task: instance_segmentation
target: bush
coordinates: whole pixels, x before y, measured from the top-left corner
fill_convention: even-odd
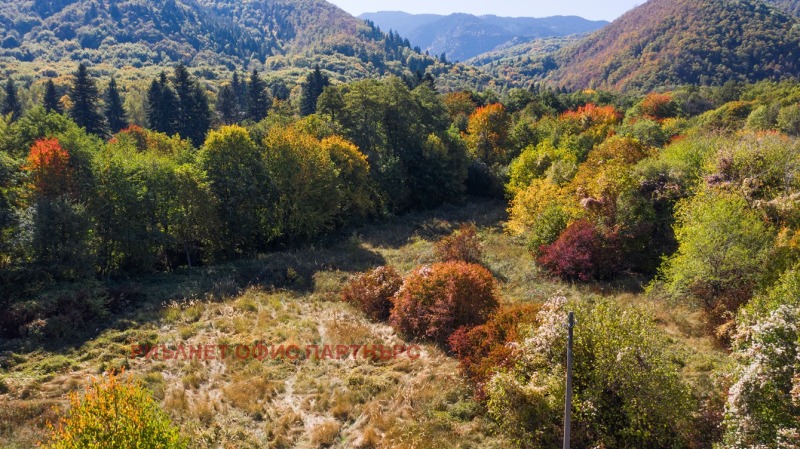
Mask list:
[[[611,232],[603,233],[591,222],[584,220],[580,220],[569,225],[555,242],[540,249],[541,254],[536,261],[551,273],[566,280],[579,280],[585,282],[594,279],[606,279],[619,273],[621,261],[620,257],[619,240],[615,233]]]
[[[463,262],[480,264],[482,256],[482,250],[480,242],[477,235],[477,227],[473,224],[466,224],[461,226],[458,230],[451,235],[443,238],[435,245],[435,252],[439,260],[443,262],[459,261]]]
[[[800,318],[800,310],[797,306],[780,305],[772,312],[754,322],[740,328],[734,339],[735,358],[738,362],[733,373],[736,383],[730,388],[724,423],[725,431],[722,448],[726,449],[751,448],[796,448],[800,439],[800,426],[797,418],[800,414],[800,347],[797,323]]]
[[[704,191],[692,198],[681,202],[678,207],[675,235],[679,245],[677,252],[666,261],[660,270],[668,291],[677,298],[693,296],[700,301],[708,313],[709,325],[718,326],[730,322],[737,309],[748,300],[765,275],[765,267],[768,263],[773,237],[772,231],[764,222],[757,212],[751,209],[745,199],[739,194],[713,191]]]
[[[81,397],[76,393],[69,395],[70,410],[60,421],[56,427],[51,425],[52,434],[48,443],[41,445],[47,449],[75,449],[103,447],[122,447],[146,449],[151,448],[155,449],[186,448],[186,443],[172,424],[168,415],[159,408],[149,393],[138,384],[129,379],[124,380],[112,373],[89,385],[85,394]]]
[[[491,273],[482,266],[459,262],[448,262],[420,267],[406,278],[401,288],[393,298],[394,307],[391,313],[390,322],[395,329],[409,337],[417,339],[430,339],[444,346],[450,335],[462,326],[473,326],[485,323],[491,314],[498,306],[495,281]]]
[[[498,423],[501,430],[520,447],[537,448],[559,447],[562,434],[567,311],[572,310],[576,313],[574,364],[572,442],[574,447],[645,448],[687,447],[682,440],[691,423],[689,419],[695,408],[687,387],[681,382],[677,355],[669,350],[670,343],[646,312],[636,309],[623,309],[610,300],[583,300],[568,303],[565,298],[556,298],[546,303],[538,314],[534,326],[521,344],[519,362],[510,370],[501,371],[492,377],[487,386],[489,416]]]
[[[383,266],[377,268],[371,272],[362,274],[349,282],[342,292],[342,300],[358,306],[363,310],[366,315],[372,319],[384,321],[389,318],[392,307],[391,297],[402,287],[403,280],[393,267]]]
[[[458,357],[462,371],[475,387],[475,394],[478,399],[485,399],[484,389],[485,383],[492,375],[500,369],[507,369],[512,367],[516,364],[519,354],[513,350],[512,344],[518,341],[521,336],[521,325],[533,323],[540,308],[539,304],[525,304],[500,308],[485,324],[473,327],[462,327],[452,334],[447,341],[453,353]]]

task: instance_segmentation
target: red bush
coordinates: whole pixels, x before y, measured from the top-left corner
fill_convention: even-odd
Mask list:
[[[354,279],[342,290],[342,300],[357,305],[364,311],[367,316],[375,320],[388,320],[392,306],[391,298],[402,286],[403,281],[400,275],[391,267],[381,266],[371,272],[365,273]]]
[[[462,371],[475,387],[475,395],[481,401],[484,397],[484,384],[500,368],[513,366],[517,362],[516,353],[509,344],[519,341],[521,325],[533,322],[541,308],[538,304],[525,304],[500,308],[485,324],[473,327],[463,327],[454,332],[447,341],[452,351],[459,359]]]
[[[494,279],[491,273],[482,266],[460,262],[447,262],[419,268],[406,278],[401,288],[393,298],[394,307],[391,313],[390,322],[395,329],[410,337],[420,339],[430,339],[444,345],[455,330],[463,326],[473,326],[485,323],[491,314],[498,306]]]
[[[671,94],[666,94],[652,93],[647,95],[640,105],[641,114],[645,117],[655,121],[662,122],[664,119],[676,116],[678,112],[678,107]]]
[[[564,279],[586,281],[611,277],[620,271],[620,259],[619,240],[615,233],[601,233],[594,224],[583,219],[568,226],[554,243],[541,247],[538,263],[551,273]]]
[[[480,263],[482,256],[482,249],[477,234],[477,227],[473,224],[468,224],[460,227],[456,232],[449,236],[442,238],[435,246],[435,251],[438,259],[443,262],[460,261],[470,263]]]

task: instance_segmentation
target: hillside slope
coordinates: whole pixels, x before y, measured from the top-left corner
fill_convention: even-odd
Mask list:
[[[397,12],[366,13],[358,17],[373,22],[384,30],[392,29],[407,37],[412,44],[435,55],[446,54],[449,60],[463,61],[506,45],[546,37],[558,37],[594,31],[608,24],[604,21],[592,21],[573,16],[558,16],[543,18],[520,18],[500,17],[491,15],[477,16],[468,14],[434,15],[415,15]]]
[[[118,68],[130,66],[135,68],[169,64],[179,61],[198,66],[234,68],[254,63],[265,64],[267,69],[280,69],[286,67],[311,67],[318,62],[329,70],[355,78],[380,74],[388,71],[393,73],[423,71],[435,61],[416,54],[402,40],[388,37],[375,28],[322,0],[256,0],[245,2],[226,0],[36,0],[29,1],[0,0],[0,59],[28,62],[47,63],[86,61],[95,64],[109,64]]]
[[[607,27],[562,53],[559,58],[559,68],[548,77],[559,85],[574,89],[592,87],[619,89],[632,88],[648,88],[676,84],[720,84],[730,80],[752,81],[790,77],[800,75],[800,30],[796,19],[757,0],[652,0],[627,13]]]
[[[795,16],[800,16],[800,0],[765,0],[767,4],[771,4],[787,13],[791,14]]]

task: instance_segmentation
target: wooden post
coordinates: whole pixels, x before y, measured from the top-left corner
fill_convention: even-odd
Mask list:
[[[568,321],[567,361],[566,386],[565,411],[564,426],[564,436],[563,449],[570,449],[571,416],[572,396],[572,376],[573,346],[573,331],[575,322],[574,319],[574,312],[569,312]]]

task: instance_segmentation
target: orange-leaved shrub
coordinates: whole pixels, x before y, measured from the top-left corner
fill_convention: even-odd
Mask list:
[[[393,298],[394,307],[391,311],[390,322],[395,329],[406,336],[416,339],[430,339],[444,346],[450,335],[462,326],[473,326],[485,323],[498,306],[495,281],[491,273],[483,266],[461,262],[446,262],[418,268],[405,279],[401,288]]]
[[[384,321],[388,319],[392,308],[391,298],[400,288],[403,282],[402,278],[392,266],[381,266],[370,272],[364,273],[351,280],[343,290],[341,295],[343,301],[356,305],[363,310],[366,315],[372,319]]]
[[[473,224],[466,224],[461,226],[458,230],[451,235],[443,238],[435,245],[435,252],[438,259],[443,262],[457,261],[461,261],[469,263],[480,263],[482,256],[482,250],[480,242],[477,235],[477,227]]]
[[[473,384],[476,398],[480,400],[485,399],[484,388],[485,384],[498,369],[511,367],[517,362],[518,352],[511,346],[521,338],[520,329],[524,325],[533,323],[541,307],[537,304],[522,304],[501,307],[485,324],[473,327],[462,327],[455,331],[448,339],[448,343],[453,353],[458,357],[461,368],[465,375]]]
[[[605,279],[613,276],[621,271],[621,262],[619,238],[615,232],[602,232],[591,222],[587,220],[579,220],[569,225],[554,243],[541,247],[537,262],[551,273],[566,280],[589,281],[595,279]]]
[[[57,425],[48,424],[52,433],[48,442],[40,445],[47,449],[122,448],[161,449],[186,448],[186,442],[168,416],[158,405],[147,391],[131,379],[123,379],[121,375],[111,373],[89,385],[84,395],[73,393],[69,395],[70,409]]]

